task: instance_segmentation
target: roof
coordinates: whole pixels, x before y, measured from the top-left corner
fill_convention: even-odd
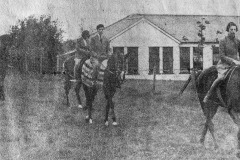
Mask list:
[[[111,25],[106,27],[104,31],[106,37],[110,39],[121,32],[125,30],[126,31],[139,21],[143,19],[155,25],[160,29],[165,31],[166,33],[175,38],[181,42],[186,42],[191,43],[198,42],[200,38],[199,38],[198,34],[199,28],[197,24],[198,21],[202,21],[202,18],[204,18],[210,22],[210,24],[206,24],[206,30],[204,30],[204,34],[207,42],[216,42],[216,38],[220,39],[220,38],[224,37],[226,27],[229,22],[235,22],[239,27],[240,21],[240,16],[232,16],[210,15],[167,15],[145,14],[132,14],[116,22]],[[240,37],[240,32],[237,32],[237,36]],[[187,42],[183,37],[188,38]],[[220,32],[222,34],[216,34]]]

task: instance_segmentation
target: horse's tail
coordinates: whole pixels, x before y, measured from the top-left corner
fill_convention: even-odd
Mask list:
[[[62,65],[62,74],[66,74],[67,68],[65,62],[66,64],[66,60],[65,60]]]
[[[63,62],[62,70],[62,74],[69,76],[72,78],[73,78],[74,63],[74,57],[73,56],[68,58]]]
[[[192,80],[194,87],[195,91],[196,90],[197,84],[197,80],[202,71],[197,71],[197,74],[194,70],[191,75],[190,73],[188,80],[185,82],[185,83],[182,89],[180,90],[179,95],[180,97],[184,91],[187,87],[191,80]]]
[[[187,81],[185,83],[182,89],[180,90],[179,95],[180,97],[190,82],[191,81],[191,77],[193,76],[189,75],[189,77]]]

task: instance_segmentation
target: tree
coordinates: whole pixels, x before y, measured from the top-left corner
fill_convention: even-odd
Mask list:
[[[19,65],[21,70],[26,71],[43,71],[50,72],[54,71],[56,63],[56,56],[62,52],[62,35],[63,31],[58,26],[58,21],[56,20],[53,21],[50,16],[43,15],[38,18],[31,16],[23,20],[19,20],[17,24],[11,27],[10,34],[13,38],[13,44],[11,48],[11,56],[14,63],[15,59]]]
[[[65,53],[72,50],[76,49],[76,42],[73,40],[68,39],[68,41],[67,39],[64,43],[63,41],[63,49],[64,53]]]
[[[194,58],[196,58],[196,61],[194,62],[196,66],[196,68],[195,67],[194,65],[194,69],[198,69],[196,70],[201,69],[202,69],[201,58],[203,58],[199,55],[203,54],[203,46],[205,42],[205,37],[203,33],[203,32],[206,28],[206,24],[210,24],[210,22],[204,18],[201,18],[201,21],[198,21],[197,24],[199,28],[198,35],[200,39],[198,43],[198,56]]]

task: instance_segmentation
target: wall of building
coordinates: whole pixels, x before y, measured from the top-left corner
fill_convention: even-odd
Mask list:
[[[125,53],[127,53],[127,47],[138,47],[138,57],[139,67],[138,65],[139,74],[144,77],[148,76],[149,68],[149,47],[161,47],[159,48],[160,64],[160,71],[161,73],[163,67],[162,64],[163,64],[162,59],[162,47],[173,47],[173,71],[176,75],[177,74],[179,73],[180,63],[179,48],[179,44],[173,39],[168,36],[167,33],[162,32],[147,22],[147,21],[143,20],[132,28],[121,34],[120,34],[113,39],[111,41],[111,47],[115,47],[119,46],[121,47],[125,47]]]

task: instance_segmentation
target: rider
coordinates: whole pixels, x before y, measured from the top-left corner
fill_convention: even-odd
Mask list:
[[[228,34],[224,39],[220,41],[219,45],[219,49],[220,59],[216,67],[218,72],[218,77],[213,83],[210,89],[207,93],[203,101],[205,103],[207,102],[209,98],[213,91],[219,83],[220,82],[223,80],[224,80],[226,73],[229,68],[234,65],[240,65],[238,54],[240,50],[240,40],[235,37],[235,35],[238,30],[238,28],[236,24],[232,22],[231,22],[227,24],[226,30],[228,33]]]
[[[89,39],[90,35],[88,30],[84,30],[82,33],[82,37],[81,38],[77,40],[76,47],[77,53],[76,51],[75,58],[74,75],[75,79],[78,79],[80,76],[78,71],[80,66],[80,63],[81,59],[88,57],[90,57],[90,50]]]
[[[97,34],[91,38],[90,43],[90,44],[92,55],[90,59],[93,66],[93,72],[92,77],[93,75],[94,84],[96,84],[98,75],[98,71],[100,67],[101,63],[104,59],[107,59],[110,55],[111,57],[111,52],[109,40],[103,35],[104,25],[102,24],[98,24],[96,28],[97,30]]]

